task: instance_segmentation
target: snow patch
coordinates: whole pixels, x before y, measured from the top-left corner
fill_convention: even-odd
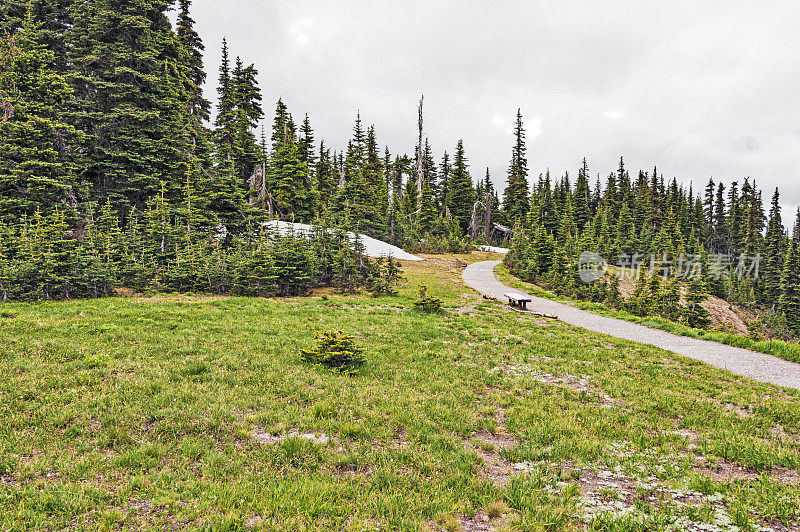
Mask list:
[[[423,259],[407,252],[398,247],[392,245],[365,235],[348,232],[347,236],[351,239],[359,238],[364,246],[366,255],[372,257],[391,257],[398,260],[415,261],[422,261]],[[276,231],[282,235],[292,232],[299,234],[311,235],[315,231],[316,227],[311,225],[275,220],[264,222],[265,226]]]
[[[478,249],[481,251],[491,252],[495,253],[506,254],[510,251],[509,250],[508,248],[497,247],[491,246],[480,246]]]

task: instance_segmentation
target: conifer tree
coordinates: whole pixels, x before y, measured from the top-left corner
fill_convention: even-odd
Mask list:
[[[450,182],[451,167],[449,154],[445,150],[442,160],[439,171],[440,178],[439,193],[438,201],[441,206],[449,206]]]
[[[419,220],[420,232],[426,232],[431,230],[434,220],[436,219],[437,213],[434,202],[434,197],[429,184],[425,183],[423,187],[420,205]]]
[[[618,275],[612,274],[610,277],[605,304],[614,309],[619,309],[623,304],[622,297],[620,290],[620,279]]]
[[[335,174],[334,161],[331,156],[330,149],[325,147],[324,141],[321,141],[318,155],[316,158],[316,164],[314,173],[317,179],[317,189],[320,196],[321,205],[327,205],[335,192],[338,181]]]
[[[631,188],[631,184],[629,174],[625,168],[623,157],[621,155],[617,175],[617,182],[619,193],[619,201],[622,202],[630,200]]]
[[[715,195],[716,187],[712,177],[710,179],[705,189],[705,193],[703,205],[704,225],[704,240],[709,247],[713,247],[716,242]]]
[[[778,305],[778,310],[786,316],[787,325],[796,335],[800,335],[800,240],[798,240],[798,233],[800,233],[800,210],[798,210],[797,220],[795,226],[793,238],[786,252],[781,280],[781,294]]]
[[[203,97],[202,88],[206,78],[203,62],[203,52],[205,48],[201,39],[194,28],[194,21],[190,15],[191,0],[179,0],[179,5],[176,29],[178,41],[182,44],[184,53],[183,64],[190,71],[187,80],[190,84],[188,105],[190,114],[195,118],[198,126],[209,119],[210,115],[211,103]]]
[[[664,287],[660,275],[654,274],[650,277],[648,289],[650,294],[649,303],[648,314],[655,315],[663,315],[665,310],[665,298]]]
[[[135,0],[124,2],[113,0],[99,0],[95,2],[75,2],[74,28],[69,33],[71,76],[76,107],[75,123],[85,134],[86,167],[82,177],[94,185],[94,197],[99,198],[109,197],[116,207],[127,209],[131,205],[144,205],[147,199],[156,193],[162,180],[167,182],[172,190],[180,190],[187,160],[191,158],[191,146],[185,134],[190,98],[188,73],[181,65],[182,48],[166,14],[171,4],[166,0]]]
[[[681,305],[681,285],[676,276],[672,276],[668,280],[662,301],[663,303],[663,309],[662,316],[673,321],[678,321],[680,318],[682,310]]]
[[[268,187],[278,205],[278,214],[285,218],[301,221],[310,221],[313,217],[316,210],[318,196],[309,179],[307,164],[300,159],[298,148],[293,138],[287,137],[285,141],[278,144],[271,156],[269,168]]]
[[[602,204],[608,211],[611,219],[616,219],[618,216],[620,211],[621,205],[617,184],[617,177],[614,173],[610,173],[607,179],[606,186],[603,196]]]
[[[459,140],[456,149],[453,166],[450,178],[449,194],[447,205],[453,218],[457,221],[463,232],[467,232],[470,221],[473,206],[475,202],[475,190],[468,169],[467,160],[462,140]]]
[[[234,167],[243,187],[252,174],[260,159],[261,151],[257,145],[253,131],[263,116],[261,104],[262,97],[256,79],[258,72],[253,65],[245,66],[237,56],[232,76],[232,88],[233,92],[235,133],[234,142]]]
[[[22,3],[26,6],[25,15],[20,21],[19,29],[23,29],[25,19],[30,16],[37,26],[34,40],[52,53],[52,61],[47,65],[50,70],[67,78],[71,67],[68,58],[68,49],[67,36],[74,24],[73,16],[75,0],[32,0]],[[11,5],[18,3],[12,0]],[[0,28],[0,36],[4,34]],[[13,36],[13,31],[8,33]]]
[[[590,206],[590,194],[588,182],[588,165],[584,157],[581,169],[579,171],[578,177],[572,201],[574,221],[577,228],[582,230],[591,217]]]
[[[386,210],[388,203],[388,187],[383,174],[383,163],[380,157],[374,125],[370,125],[367,129],[367,133],[364,142],[364,156],[362,173],[365,187],[365,196],[360,228],[372,236],[383,239],[386,233]],[[433,200],[429,184],[430,208],[433,209]]]
[[[733,181],[728,190],[728,198],[727,202],[728,208],[725,215],[726,235],[726,249],[731,252],[735,253],[740,251],[739,247],[742,221],[741,210],[741,206],[739,202],[739,197],[738,182]]]
[[[708,298],[705,290],[705,286],[702,279],[702,275],[695,275],[690,281],[685,299],[687,303],[685,310],[685,318],[688,325],[692,327],[699,328],[707,327],[710,323],[709,312],[700,304]]]
[[[719,252],[728,248],[728,235],[726,217],[725,190],[724,184],[720,182],[717,187],[716,198],[714,204],[714,239],[711,250],[715,252]]]
[[[14,35],[16,31],[22,28],[26,18],[30,2],[23,0],[5,0],[0,6],[0,37],[5,38],[8,36]]]
[[[777,187],[772,199],[768,225],[764,243],[763,260],[763,267],[761,273],[761,281],[760,300],[766,305],[774,308],[781,295],[781,284],[786,246],[786,233],[781,219],[779,191]]]
[[[529,198],[530,193],[528,179],[525,139],[525,132],[522,120],[521,110],[518,108],[514,130],[515,140],[510,165],[508,171],[508,177],[507,186],[505,190],[503,208],[508,219],[512,224],[517,222],[524,221],[530,207]]]
[[[426,185],[430,188],[432,197],[432,203],[434,207],[438,206],[439,188],[439,183],[437,177],[437,170],[433,155],[433,152],[428,138],[426,137],[424,142],[422,172],[423,170],[423,189]]]
[[[65,121],[66,107],[72,93],[63,77],[51,69],[54,54],[38,41],[40,24],[30,15],[23,24],[23,28],[13,39],[6,35],[0,43],[0,220],[15,221],[25,214],[31,215],[38,209],[45,213],[59,205],[62,209],[76,207],[78,201],[85,200],[86,192],[77,180],[78,145],[81,137],[74,127]]]
[[[220,64],[217,91],[218,95],[217,114],[214,124],[215,132],[215,152],[218,165],[225,168],[234,160],[234,145],[236,133],[234,84],[231,75],[229,52],[226,39],[223,37],[222,48],[222,59]]]
[[[306,114],[300,128],[300,136],[298,140],[298,150],[300,159],[307,164],[310,169],[315,168],[316,162],[316,156],[314,152],[314,135],[308,114]],[[312,179],[314,177],[312,173]]]

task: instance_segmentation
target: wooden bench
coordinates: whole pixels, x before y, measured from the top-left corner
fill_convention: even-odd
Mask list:
[[[504,295],[509,301],[509,305],[518,307],[523,310],[526,310],[526,304],[532,301],[528,296],[517,293],[505,293]]]

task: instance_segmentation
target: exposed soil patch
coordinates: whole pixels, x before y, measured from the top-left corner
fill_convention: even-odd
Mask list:
[[[484,512],[480,512],[471,517],[466,515],[460,515],[455,518],[449,517],[441,522],[430,520],[425,530],[440,532],[455,530],[461,532],[486,532],[504,529],[506,522],[505,517],[500,517],[492,519]]]
[[[460,516],[461,528],[462,532],[486,532],[496,530],[503,526],[506,523],[504,518],[490,519],[485,513],[481,512],[482,513],[477,513],[472,517],[464,516]]]
[[[390,306],[366,306],[344,305],[332,305],[332,308],[337,308],[345,310],[359,310],[367,312],[378,310],[393,310],[397,311],[404,310],[408,310],[404,307]]]
[[[469,444],[469,448],[483,460],[484,464],[484,476],[496,485],[501,486],[507,485],[513,470],[510,463],[502,458],[495,450],[485,450],[481,447]]]
[[[264,523],[264,519],[259,515],[255,515],[247,519],[245,525],[248,529],[253,528],[259,527]]]
[[[423,254],[418,254],[419,257],[423,258],[426,263],[450,268],[452,272],[459,272],[467,267],[467,263],[461,260],[455,259],[447,259],[439,257],[435,255]]]
[[[271,445],[279,443],[289,438],[299,438],[307,440],[320,445],[324,445],[335,439],[330,437],[325,434],[318,435],[313,433],[300,433],[296,431],[278,435],[274,435],[270,433],[261,431],[257,431],[252,434],[253,439],[262,444]]]
[[[764,474],[783,484],[796,484],[800,483],[800,475],[796,469],[777,466],[768,471],[758,471],[754,469],[744,468],[736,464],[724,462],[717,462],[710,465],[698,465],[692,468],[693,472],[709,477],[715,481],[720,482],[728,482],[758,479]]]
[[[491,371],[502,371],[505,375],[520,376],[526,376],[544,384],[562,386],[579,393],[586,393],[597,397],[602,407],[610,407],[620,405],[621,401],[613,398],[598,390],[593,390],[589,379],[584,376],[578,376],[566,374],[558,375],[546,373],[538,373],[536,369],[526,365],[509,363],[503,363],[495,368]]]
[[[593,509],[606,510],[622,509],[633,504],[636,498],[636,483],[625,475],[606,470],[593,471],[588,469],[581,472],[579,484],[587,506]]]
[[[529,311],[524,311],[511,307],[508,305],[503,304],[501,307],[502,311],[506,312],[510,312],[516,314],[520,319],[533,322],[538,325],[555,325],[559,323],[554,320],[550,319],[546,319],[535,314]]]
[[[744,419],[753,417],[752,409],[756,405],[748,405],[748,409],[745,409],[739,406],[732,403],[725,403],[724,406],[725,410],[736,415],[741,418]]]
[[[747,335],[749,332],[748,323],[756,319],[752,314],[732,304],[725,300],[715,296],[709,296],[701,305],[709,312],[709,316],[711,320],[711,327],[739,334]],[[630,276],[623,276],[620,280],[620,293],[626,298],[630,297],[635,288],[636,280]],[[686,289],[684,288],[680,291],[685,295]]]
[[[775,425],[769,429],[770,436],[774,440],[782,441],[795,442],[800,441],[796,435],[793,435],[787,432],[782,425]]]
[[[501,451],[511,448],[516,444],[516,440],[514,436],[510,434],[500,432],[492,433],[486,430],[482,430],[472,435],[472,438],[480,441],[487,447],[491,446],[495,451]]]
[[[699,435],[695,432],[691,430],[687,429],[681,429],[670,432],[673,434],[685,439],[690,443],[696,443],[699,439]]]
[[[372,472],[372,468],[368,467],[363,467],[359,468],[356,464],[348,464],[333,468],[332,473],[336,476],[348,480],[359,479],[365,482]]]
[[[162,295],[156,295],[148,297],[141,297],[133,296],[136,302],[175,302],[198,303],[206,303],[210,302],[230,299],[230,296],[218,295],[196,295],[174,294],[164,294]]]
[[[396,434],[394,438],[389,441],[389,448],[396,449],[407,449],[410,445],[408,437],[408,433],[403,429]]]
[[[153,508],[152,502],[147,501],[143,501],[131,500],[125,508],[126,510],[137,513],[149,513]]]
[[[483,459],[484,465],[484,473],[486,478],[498,486],[503,486],[507,484],[513,471],[511,463],[501,457],[499,453],[515,446],[518,442],[513,435],[506,432],[505,413],[500,409],[494,416],[498,428],[492,432],[485,430],[481,430],[471,434],[467,447]]]

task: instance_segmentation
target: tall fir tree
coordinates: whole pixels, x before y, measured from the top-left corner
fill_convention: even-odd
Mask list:
[[[508,180],[504,195],[503,207],[506,215],[511,223],[521,222],[525,220],[530,207],[529,197],[530,193],[528,179],[528,171],[526,155],[525,132],[520,108],[518,109],[514,129],[515,141],[508,173]]]
[[[227,40],[223,37],[217,91],[218,96],[217,113],[214,124],[215,149],[217,164],[223,167],[228,166],[234,157],[234,145],[236,133],[234,84],[232,78]]]
[[[475,189],[468,168],[468,164],[463,144],[463,140],[459,140],[456,149],[452,170],[451,172],[447,206],[452,216],[458,223],[462,231],[466,232],[469,226],[472,210],[475,200]]]
[[[578,176],[572,202],[574,213],[574,221],[579,231],[582,231],[585,225],[591,219],[590,202],[590,193],[588,181],[588,165],[584,157]]]
[[[23,24],[23,28],[12,38],[6,35],[0,43],[0,220],[16,221],[24,215],[31,215],[38,209],[46,213],[59,206],[62,210],[76,207],[79,200],[85,200],[87,191],[77,179],[80,133],[65,120],[67,108],[72,92],[63,77],[53,70],[53,54],[45,43],[39,42],[41,23],[35,20],[31,11]]]
[[[763,266],[761,273],[759,295],[760,301],[769,307],[774,307],[781,295],[781,284],[786,246],[786,236],[781,217],[779,192],[777,188],[772,198],[768,225],[762,254]]]
[[[797,335],[800,335],[800,237],[800,210],[798,210],[797,219],[795,223],[794,234],[786,252],[785,256],[781,281],[781,295],[778,304],[778,310],[785,315],[788,327]]]
[[[171,3],[167,0],[135,0],[124,2],[113,0],[99,0],[95,2],[80,2],[75,4],[74,27],[69,31],[70,76],[74,91],[74,124],[85,133],[85,165],[81,176],[93,185],[95,199],[108,197],[117,208],[128,209],[131,204],[141,206],[159,190],[159,182],[166,181],[170,190],[181,191],[184,172],[191,157],[191,143],[184,130],[189,119],[187,109],[191,96],[187,90],[188,78],[181,61],[183,47],[173,31],[167,15]]]
[[[194,28],[194,21],[190,14],[191,0],[179,0],[178,13],[176,27],[177,38],[183,47],[184,56],[183,61],[184,65],[189,71],[187,78],[189,85],[188,89],[189,95],[188,105],[190,114],[194,117],[199,125],[210,119],[211,102],[204,98],[202,90],[206,77],[203,61],[203,54],[205,47],[200,37]]]
[[[253,65],[244,66],[243,62],[237,56],[232,76],[232,85],[234,109],[233,111],[235,132],[233,149],[234,167],[242,187],[248,181],[260,159],[261,151],[257,145],[253,131],[263,116],[261,104],[262,97],[257,81],[258,72]]]
[[[438,200],[439,204],[445,207],[449,205],[450,185],[450,176],[452,168],[449,155],[447,151],[445,151],[442,158],[442,161],[439,168],[439,196]]]

